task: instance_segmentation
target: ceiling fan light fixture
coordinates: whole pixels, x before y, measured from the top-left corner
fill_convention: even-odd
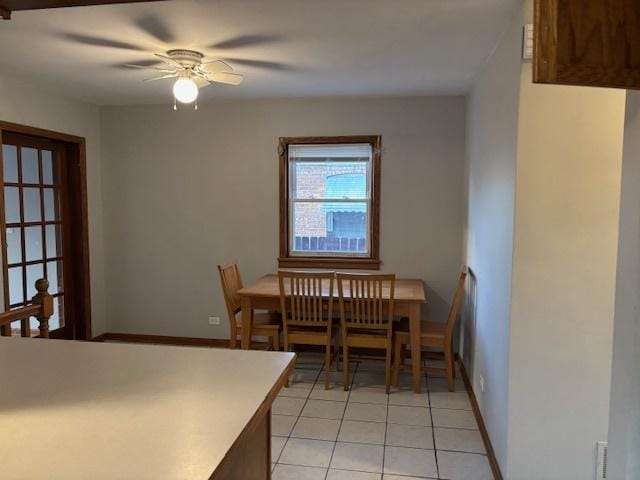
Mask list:
[[[174,84],[173,89],[173,93],[176,100],[181,103],[187,104],[192,103],[197,99],[199,91],[198,87],[192,79],[188,77],[180,77]]]
[[[177,104],[191,104],[197,101],[200,88],[205,87],[213,83],[217,84],[238,85],[242,83],[243,75],[233,72],[233,67],[221,60],[215,60],[203,62],[204,54],[193,50],[169,50],[166,54],[154,53],[155,57],[163,62],[162,66],[126,65],[133,68],[147,68],[156,71],[155,77],[145,79],[145,81],[153,81],[177,78],[172,88],[174,99],[174,110],[177,110]],[[197,103],[193,106],[197,111]]]

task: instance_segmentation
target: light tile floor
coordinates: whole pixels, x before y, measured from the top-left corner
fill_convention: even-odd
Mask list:
[[[384,389],[384,366],[379,364],[351,362],[350,391],[343,391],[342,372],[331,372],[331,390],[324,390],[324,373],[317,357],[300,357],[289,388],[284,388],[274,403],[272,411],[272,442],[273,480],[409,480],[432,479],[463,480],[489,480],[493,478],[469,399],[459,375],[456,381],[456,392],[448,392],[445,378],[432,375],[423,377],[423,393],[415,394],[411,388],[411,376],[407,372],[401,375],[400,386],[387,395]]]

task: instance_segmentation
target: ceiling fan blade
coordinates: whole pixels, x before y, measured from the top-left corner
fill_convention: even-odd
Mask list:
[[[201,68],[205,73],[210,74],[221,72],[230,72],[234,70],[230,65],[225,62],[221,60],[213,60],[215,61],[205,62],[201,64]]]
[[[278,35],[260,34],[256,34],[254,35],[241,35],[219,42],[209,45],[208,48],[217,49],[231,49],[276,42],[282,38]]]
[[[243,80],[243,76],[239,74],[227,72],[217,72],[219,73],[214,73],[207,76],[207,80],[214,82],[232,85],[237,85],[241,84]]]
[[[283,63],[271,61],[255,60],[248,59],[230,58],[226,58],[229,62],[245,66],[268,70],[281,71],[291,71],[295,69],[291,66]]]
[[[142,80],[146,82],[150,81],[154,81],[169,78],[177,77],[178,75],[175,73],[170,73],[156,77],[146,79]]]
[[[152,37],[161,42],[168,44],[175,42],[175,36],[166,22],[158,16],[153,14],[149,14],[141,17],[135,20],[135,25]]]
[[[155,56],[159,58],[164,62],[176,67],[180,69],[184,68],[180,63],[168,56],[156,53],[154,53]]]
[[[202,88],[207,86],[211,84],[210,83],[207,79],[197,76],[193,76],[192,79],[194,83],[199,87],[197,88]]]
[[[142,51],[144,50],[140,47],[130,43],[121,41],[87,35],[71,33],[63,33],[59,36],[68,40],[86,45],[119,49],[138,51]]]
[[[124,64],[123,66],[130,68],[142,69],[147,70],[151,70],[163,73],[175,73],[177,69],[173,68],[166,68],[150,66],[139,65],[131,64]]]
[[[135,63],[127,62],[123,62],[112,65],[122,67],[126,65],[134,65],[140,67],[160,67],[165,68],[166,66],[162,64],[161,60],[155,59],[145,59],[141,60],[137,60]]]

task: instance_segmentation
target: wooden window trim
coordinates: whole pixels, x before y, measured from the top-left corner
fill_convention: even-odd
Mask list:
[[[317,137],[280,137],[279,142],[279,198],[280,202],[279,211],[279,242],[280,252],[278,261],[280,268],[322,268],[379,270],[381,265],[379,249],[380,209],[381,151],[381,135],[371,136],[339,136]],[[292,144],[348,144],[367,143],[372,144],[372,184],[370,242],[370,253],[369,257],[317,256],[291,256],[289,246],[289,220],[288,147]]]

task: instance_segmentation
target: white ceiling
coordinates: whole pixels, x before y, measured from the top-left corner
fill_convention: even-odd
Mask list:
[[[141,82],[153,74],[123,67],[125,63],[151,62],[153,52],[165,52],[172,48],[190,48],[202,51],[208,59],[227,59],[236,71],[245,75],[245,82],[239,87],[214,85],[200,92],[203,99],[302,96],[371,96],[461,93],[468,89],[475,73],[495,45],[517,0],[174,0],[166,2],[75,8],[14,13],[12,20],[0,22],[0,71],[31,77],[67,95],[100,105],[170,102],[171,81]]]

